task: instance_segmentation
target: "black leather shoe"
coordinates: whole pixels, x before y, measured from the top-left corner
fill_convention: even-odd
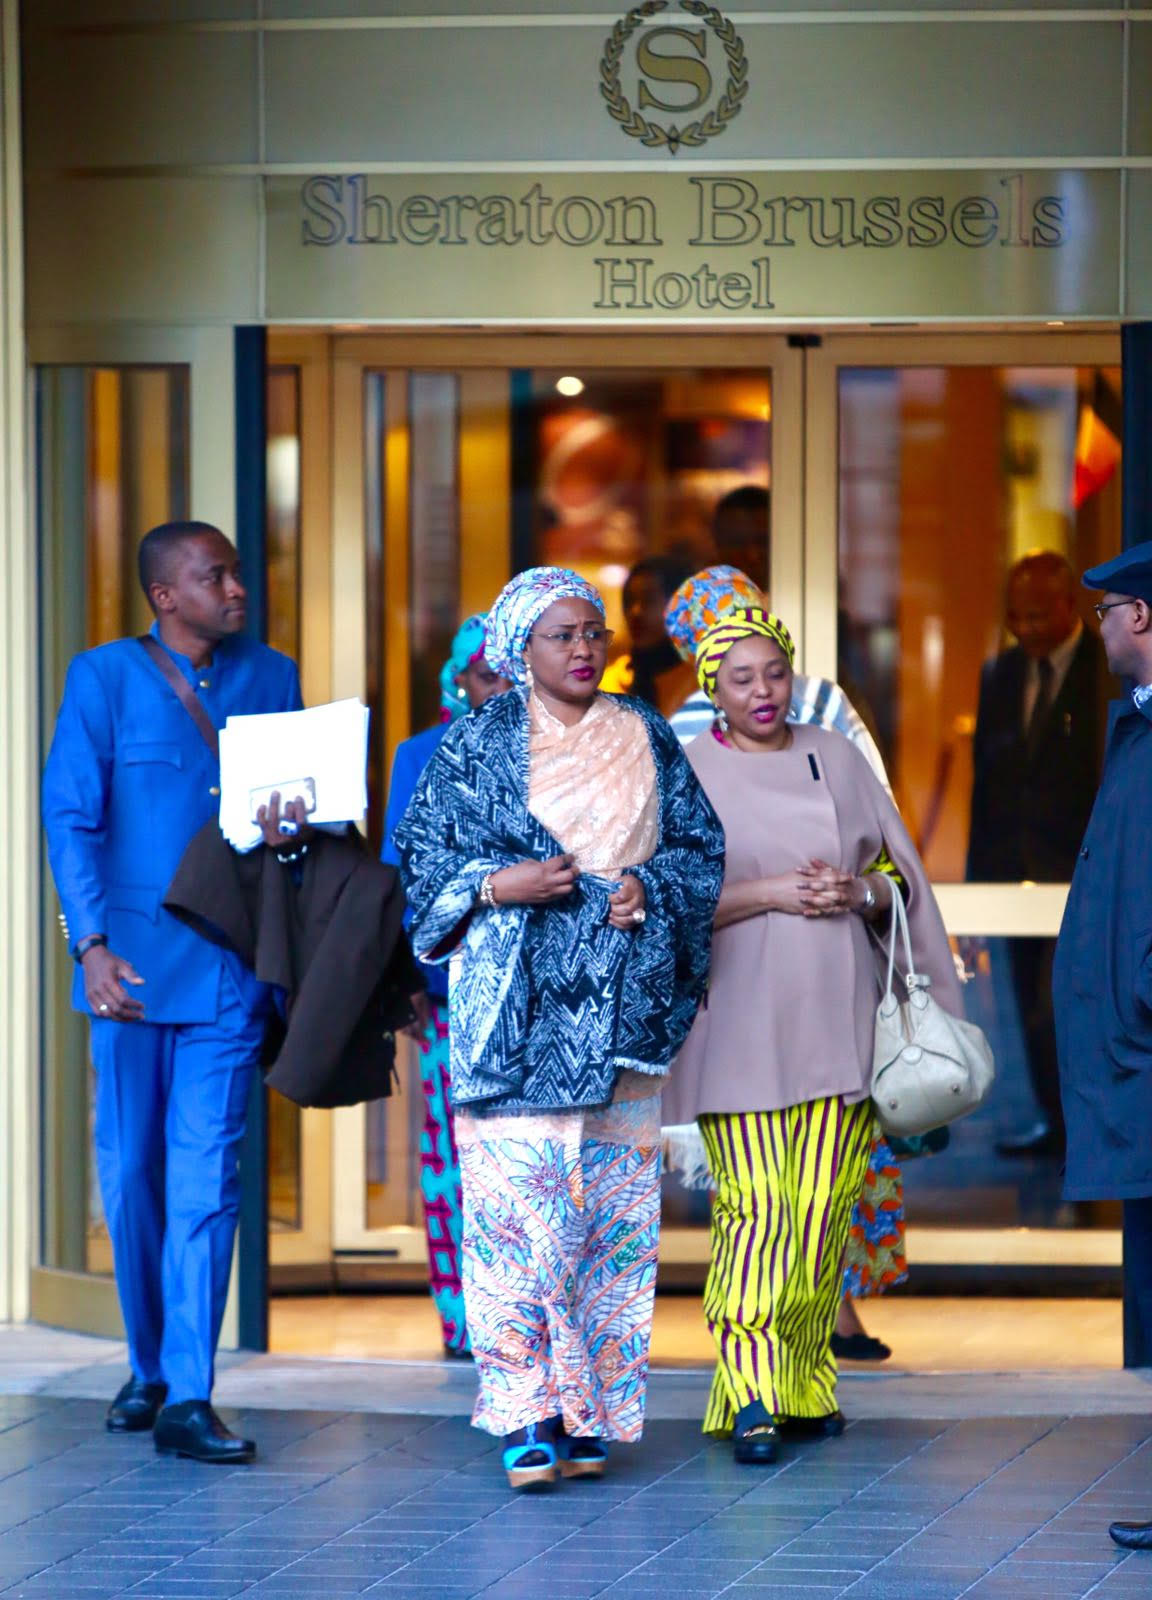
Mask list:
[[[186,1402],[166,1407],[159,1413],[154,1426],[154,1443],[158,1454],[180,1456],[207,1463],[243,1464],[252,1461],[256,1452],[255,1443],[231,1434],[207,1400]]]
[[[733,1457],[739,1464],[766,1465],[774,1463],[777,1458],[779,1437],[775,1421],[761,1401],[754,1401],[739,1410],[736,1417],[733,1434]]]
[[[109,1407],[106,1414],[105,1425],[108,1432],[125,1433],[151,1430],[167,1395],[167,1385],[161,1382],[147,1383],[133,1377],[121,1389]]]
[[[846,1419],[839,1409],[832,1413],[813,1418],[784,1416],[779,1419],[779,1430],[782,1437],[788,1440],[807,1441],[841,1436],[845,1431]]]
[[[873,1361],[881,1361],[889,1359],[891,1355],[891,1348],[881,1340],[864,1332],[843,1335],[833,1332],[830,1342],[832,1353],[838,1360]]]
[[[1021,1134],[997,1141],[996,1152],[1003,1157],[1011,1159],[1022,1158],[1063,1158],[1065,1154],[1065,1142],[1063,1137],[1046,1123],[1040,1122]]]
[[[1152,1551],[1152,1522],[1137,1523],[1115,1522],[1109,1528],[1110,1537],[1118,1545],[1127,1549]]]

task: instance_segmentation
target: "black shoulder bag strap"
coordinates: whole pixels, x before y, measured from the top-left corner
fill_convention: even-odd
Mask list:
[[[139,642],[149,657],[163,675],[216,759],[219,760],[219,741],[218,732],[188,683],[168,654],[150,633],[139,637]]]

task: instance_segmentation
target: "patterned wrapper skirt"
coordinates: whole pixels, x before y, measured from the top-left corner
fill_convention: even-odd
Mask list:
[[[448,1010],[446,1002],[431,998],[432,1033],[421,1042],[421,1083],[426,1111],[420,1140],[420,1187],[424,1211],[429,1269],[429,1288],[440,1319],[444,1346],[450,1350],[465,1351],[469,1349],[460,1266],[462,1219],[460,1172],[450,1100],[450,1063]]]
[[[843,1291],[857,1298],[878,1295],[906,1280],[908,1271],[905,1249],[905,1211],[902,1171],[888,1143],[882,1134],[876,1132],[862,1192],[853,1213],[845,1259]]]
[[[464,1205],[463,1276],[467,1323],[480,1383],[472,1423],[485,1431],[500,1436],[559,1415],[569,1435],[631,1441],[642,1433],[656,1274],[660,1207],[660,1096],[617,1102],[603,1111],[536,1115],[478,1116],[459,1111],[456,1120]]]

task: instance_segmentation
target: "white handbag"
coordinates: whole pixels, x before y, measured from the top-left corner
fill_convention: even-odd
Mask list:
[[[986,1037],[978,1027],[946,1012],[930,995],[931,977],[915,972],[906,909],[898,886],[889,879],[893,895],[886,982],[876,1014],[871,1092],[880,1124],[887,1134],[908,1138],[951,1123],[978,1108],[986,1099],[995,1075],[994,1059]],[[902,937],[908,966],[904,982],[908,998],[901,1003],[893,989],[897,944]]]

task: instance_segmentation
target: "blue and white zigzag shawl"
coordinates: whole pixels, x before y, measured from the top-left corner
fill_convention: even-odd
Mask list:
[[[714,911],[723,878],[723,828],[665,720],[635,698],[624,703],[646,723],[659,784],[660,840],[652,859],[632,869],[646,887],[647,919],[634,933],[615,930],[606,922],[611,881],[585,873],[571,896],[546,906],[478,907],[476,897],[485,875],[526,858],[544,860],[563,852],[560,844],[528,810],[528,717],[523,695],[516,690],[494,698],[450,727],[424,773],[394,838],[413,915],[412,944],[424,961],[453,960],[450,1004],[453,1103],[480,1111],[550,1111],[607,1104],[625,1067],[662,1078],[686,1037],[706,988]]]

